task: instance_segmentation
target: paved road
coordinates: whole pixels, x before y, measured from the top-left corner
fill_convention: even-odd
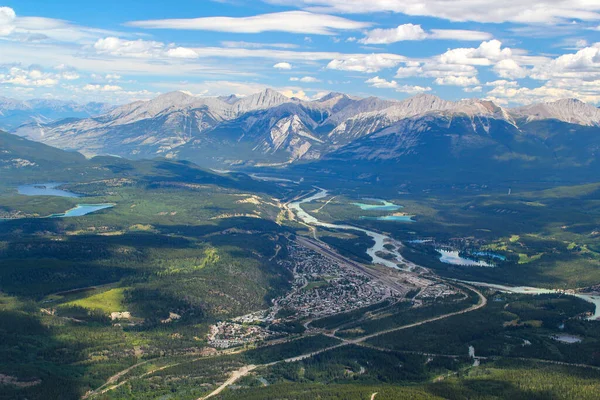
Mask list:
[[[473,305],[466,309],[459,311],[435,317],[425,320],[407,325],[382,331],[374,333],[370,335],[364,336],[357,339],[349,340],[350,343],[354,344],[361,343],[372,338],[393,332],[411,328],[433,322],[448,318],[450,317],[467,313],[483,308],[487,305],[487,298],[478,290],[472,287],[465,285],[468,289],[476,293],[479,297],[479,301],[477,304]]]
[[[486,306],[487,300],[485,296],[478,290],[467,285],[460,285],[476,293],[479,297],[479,302],[463,310],[431,318],[418,322],[378,332],[355,339],[347,340],[331,335],[331,336],[343,341],[336,345],[312,352],[281,360],[261,365],[252,365],[244,367],[232,374],[230,378],[210,394],[197,400],[205,400],[218,394],[226,388],[253,370],[260,367],[268,367],[283,362],[288,363],[301,361],[315,356],[316,355],[349,345],[359,345],[369,339],[382,335],[401,330],[408,329],[454,316],[463,314],[474,311]],[[318,240],[313,240],[299,236],[297,240],[300,244],[316,251],[325,256],[350,267],[358,270],[373,278],[384,282],[393,288],[399,286],[398,288],[401,293],[406,290],[404,286],[386,276],[376,269],[372,269],[347,259],[319,242]],[[372,399],[374,398],[377,393],[373,393]]]
[[[281,363],[298,362],[315,356],[344,346],[353,345],[361,345],[364,341],[377,336],[400,330],[407,329],[462,314],[477,310],[487,304],[487,300],[483,294],[474,288],[468,287],[479,295],[480,299],[479,303],[461,311],[450,313],[418,322],[364,336],[360,338],[348,340],[336,338],[343,341],[339,344],[293,357],[272,362],[267,364],[246,366],[239,370],[234,372],[231,377],[214,391],[208,395],[197,400],[205,400],[222,392],[225,388],[234,383],[239,379],[255,369],[265,367],[269,367]],[[249,370],[244,368],[251,368]]]
[[[316,351],[261,365],[247,365],[233,372],[226,381],[211,393],[197,400],[204,400],[216,396],[228,387],[257,368],[267,367],[284,362],[297,362],[334,349],[349,345],[358,345],[388,352],[393,351],[368,345],[363,342],[372,338],[390,333],[415,327],[481,309],[487,305],[487,299],[480,291],[473,287],[462,283],[461,286],[477,294],[479,298],[478,303],[463,310],[442,315],[406,325],[378,332],[358,338],[349,340],[340,338],[330,334],[328,335],[342,341],[338,344]],[[348,259],[342,256],[317,239],[315,227],[308,225],[313,232],[314,239],[297,236],[298,243],[350,268],[355,269],[372,278],[382,282],[400,293],[406,292],[406,287],[386,273],[376,268],[371,268]],[[149,360],[135,365],[111,377],[106,383],[96,390],[88,393],[84,398],[97,394],[104,393],[118,386],[114,385],[107,388],[108,385],[117,381],[128,372]],[[582,364],[571,364],[546,360],[525,359],[521,360],[534,361],[569,366],[592,368],[600,370],[600,368]],[[424,353],[412,352],[417,354],[437,356],[458,357],[449,355],[436,355]],[[370,400],[374,399],[377,393],[373,393]],[[441,281],[445,281],[443,278],[435,277]],[[485,357],[476,357],[481,360]],[[456,281],[451,283],[456,285]]]

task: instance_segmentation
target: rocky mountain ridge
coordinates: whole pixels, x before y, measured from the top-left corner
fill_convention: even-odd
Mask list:
[[[317,100],[311,101],[289,98],[274,90],[268,90],[246,97],[229,96],[208,98],[196,97],[184,92],[170,92],[149,101],[141,101],[123,105],[97,117],[25,125],[13,130],[16,134],[64,149],[80,151],[86,155],[111,154],[135,158],[160,156],[187,159],[206,165],[277,165],[321,159],[361,139],[377,133],[393,131],[409,138],[424,120],[452,126],[452,121],[457,118],[461,119],[460,129],[481,139],[488,135],[493,126],[509,126],[517,134],[536,122],[552,121],[594,128],[600,127],[600,109],[573,98],[511,109],[502,107],[486,100],[472,99],[449,101],[425,93],[400,101],[375,98],[358,98],[340,93],[331,93]]]

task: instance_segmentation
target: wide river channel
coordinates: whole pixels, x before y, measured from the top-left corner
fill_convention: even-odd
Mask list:
[[[401,244],[397,240],[393,239],[386,235],[349,225],[342,225],[323,222],[302,209],[301,205],[305,203],[310,203],[328,196],[328,191],[320,188],[317,193],[293,202],[289,203],[289,208],[293,210],[298,218],[307,225],[318,226],[331,229],[360,231],[364,233],[373,239],[375,243],[372,247],[367,250],[367,254],[373,259],[373,263],[383,265],[392,268],[399,269],[398,264],[403,263],[407,265],[409,269],[413,269],[415,265],[404,259],[400,253]],[[572,295],[582,299],[595,305],[595,313],[588,319],[593,320],[600,320],[600,296],[576,293],[566,293],[559,290],[528,287],[514,287],[478,282],[466,282],[477,286],[481,286],[490,288],[505,292],[523,294],[561,294]],[[395,261],[385,259],[377,255],[378,252],[384,252],[393,253],[396,259]],[[387,243],[396,244],[394,250],[387,250],[383,245]]]

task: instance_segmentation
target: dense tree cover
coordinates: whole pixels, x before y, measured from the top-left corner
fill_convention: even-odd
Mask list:
[[[345,324],[350,323],[364,317],[368,313],[376,311],[380,311],[390,305],[390,301],[388,300],[378,303],[365,307],[359,308],[349,312],[337,314],[312,321],[310,325],[318,328],[333,329]]]
[[[21,384],[0,386],[0,399],[75,399],[105,383],[108,377],[135,365],[117,381],[123,385],[97,398],[130,399],[134,398],[195,399],[210,392],[239,367],[249,364],[264,364],[333,346],[340,342],[327,336],[312,336],[228,356],[199,355],[210,323],[267,307],[271,299],[289,288],[291,273],[276,262],[285,255],[286,236],[298,227],[292,223],[282,226],[275,223],[280,211],[269,193],[285,199],[290,191],[255,181],[242,174],[222,176],[176,161],[132,161],[103,157],[88,161],[76,155],[60,159],[56,151],[38,147],[22,151],[40,152],[39,163],[48,170],[21,171],[0,182],[0,207],[3,212],[21,211],[34,217],[65,211],[79,200],[15,196],[15,186],[20,183],[39,183],[41,179],[70,181],[69,189],[87,196],[86,202],[116,202],[115,207],[84,218],[60,219],[22,219],[0,223],[0,372]],[[377,391],[377,399],[594,398],[599,389],[597,372],[541,364],[489,361],[471,369],[465,358],[468,344],[474,346],[478,355],[535,358],[600,365],[598,324],[572,318],[592,306],[571,297],[496,295],[483,310],[372,339],[368,342],[391,351],[344,346],[296,363],[282,363],[258,370],[223,393],[222,398],[323,399],[367,399]],[[471,279],[559,286],[597,282],[598,246],[590,232],[597,227],[597,187],[581,187],[508,196],[491,196],[482,188],[445,188],[440,195],[429,192],[395,199],[418,221],[411,224],[383,223],[358,218],[355,207],[343,202],[326,207],[320,216],[387,231],[401,239],[433,236],[446,241],[458,235],[482,237],[488,247],[508,256],[509,262],[495,269],[468,269],[442,265],[430,248],[406,247],[406,255],[448,275]],[[353,338],[465,308],[478,300],[472,293],[470,299],[433,302],[411,309],[409,303],[381,304],[316,321],[312,325],[330,329],[342,327],[338,334]],[[326,232],[324,239],[350,256],[361,258],[370,241],[363,234],[349,240],[334,232]],[[579,336],[582,343],[566,344],[550,338],[560,332]],[[111,309],[131,311],[133,318],[116,321],[108,320]],[[298,333],[304,330],[298,323],[272,326],[275,330]],[[403,351],[457,354],[458,358],[408,354]],[[123,294],[100,306],[100,301],[113,289]],[[181,319],[163,323],[170,313],[181,315]],[[374,314],[374,321],[362,318]]]
[[[254,349],[244,353],[244,358],[249,362],[255,364],[264,364],[301,355],[306,354],[325,348],[332,347],[341,342],[339,340],[327,336],[319,335],[314,336],[310,336],[286,342],[281,344]]]
[[[289,287],[290,271],[279,267],[276,256],[285,257],[285,229],[271,221],[279,210],[264,193],[265,185],[241,175],[225,177],[189,166],[178,172],[177,163],[131,162],[125,160],[95,159],[89,170],[102,172],[94,176],[105,180],[85,181],[90,177],[82,166],[82,178],[70,180],[73,184],[68,189],[87,195],[86,203],[112,202],[117,204],[114,208],[81,218],[50,219],[32,218],[0,222],[0,289],[4,294],[0,295],[0,372],[25,385],[2,385],[0,398],[46,399],[50,398],[79,399],[87,390],[101,386],[108,377],[144,359],[172,359],[197,352],[204,345],[209,323],[265,307],[271,299]],[[63,211],[82,200],[14,195],[15,188],[3,180],[0,184],[0,203],[7,209],[42,215]],[[93,304],[114,288],[124,294],[96,309]],[[130,320],[110,321],[110,311],[126,311],[134,315]],[[170,323],[161,322],[172,312],[182,317]],[[239,201],[248,198],[250,188],[258,200],[253,203]],[[211,381],[212,372],[206,372],[205,382]],[[252,214],[259,218],[251,218],[238,214]]]
[[[387,385],[368,386],[358,385],[323,385],[315,384],[311,385],[305,384],[276,384],[264,388],[254,389],[250,389],[230,390],[215,398],[221,400],[232,400],[236,399],[255,400],[312,400],[316,399],[323,400],[366,400],[370,399],[373,393],[377,393],[376,399],[383,400],[440,400],[444,398],[426,392],[419,388],[391,386]]]
[[[216,398],[225,400],[242,398],[247,399],[298,400],[318,399],[345,400],[362,400],[369,399],[373,393],[377,393],[376,398],[387,399],[444,399],[457,400],[468,399],[477,400],[514,399],[518,400],[573,399],[593,400],[597,398],[597,394],[600,389],[600,372],[582,369],[571,369],[559,366],[527,362],[502,362],[498,361],[473,368],[463,369],[456,375],[444,374],[434,382],[392,384],[388,383],[371,384],[367,383],[358,383],[348,379],[344,384],[321,383],[301,383],[285,382],[275,383],[265,387],[253,388],[248,385],[242,388],[225,391]]]
[[[344,346],[330,351],[315,355],[315,356],[297,363],[281,363],[269,368],[263,375],[270,382],[282,382],[286,381],[311,383],[312,382],[330,383],[351,382],[368,384],[376,382],[385,383],[418,382],[427,379],[429,375],[425,364],[426,358],[418,355],[394,353],[388,353],[357,346]]]
[[[466,314],[438,321],[406,331],[398,331],[370,339],[368,343],[381,347],[397,350],[409,350],[443,354],[467,354],[468,346],[473,346],[477,355],[484,356],[497,356],[539,358],[567,362],[600,365],[598,335],[594,333],[587,335],[598,322],[586,322],[569,319],[593,308],[591,304],[572,296],[541,295],[534,298],[530,296],[499,294],[489,302],[485,308]],[[568,334],[581,335],[581,343],[563,343],[552,338],[553,335]],[[558,325],[566,321],[563,329]]]
[[[321,240],[335,248],[344,256],[363,263],[368,263],[372,262],[372,258],[365,252],[375,244],[372,238],[361,232],[357,232],[357,237],[352,239],[340,238],[334,236],[324,235],[320,237]]]
[[[384,310],[381,316],[359,321],[349,323],[343,326],[338,332],[338,336],[348,338],[362,336],[381,331],[425,320],[437,316],[462,310],[473,304],[477,304],[479,299],[476,293],[469,291],[466,299],[455,299],[426,301],[421,307],[412,307],[411,303],[406,301],[394,304],[388,309]]]
[[[39,316],[39,309],[31,304],[23,304],[2,295],[0,305],[0,373],[17,378],[19,382],[33,382],[32,386],[21,387],[3,384],[0,394],[0,399],[78,399],[84,392],[86,385],[95,386],[102,384],[104,378],[129,365],[134,359],[128,351],[121,331],[105,324],[104,316],[96,315],[88,316],[86,310],[71,308],[64,311],[68,316],[63,317]],[[91,363],[86,362],[88,355],[104,353],[109,358]],[[88,321],[75,320],[75,317],[84,318]]]

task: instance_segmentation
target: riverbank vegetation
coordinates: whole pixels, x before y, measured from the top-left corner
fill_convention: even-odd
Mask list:
[[[372,218],[392,214],[392,211],[363,210],[353,203],[369,201],[363,198],[374,196],[373,192],[358,186],[344,195],[330,196],[302,207],[324,221],[353,225],[376,231],[385,232],[406,244],[402,254],[415,263],[429,267],[444,276],[465,280],[555,288],[582,288],[600,283],[600,248],[597,244],[600,233],[600,184],[548,188],[520,185],[504,190],[482,186],[442,187],[421,189],[407,184],[401,193],[388,193],[385,199],[391,203],[403,206],[401,212],[414,216],[414,222],[379,221]],[[441,263],[436,246],[463,251],[493,253],[499,257],[490,259],[497,268],[468,267]],[[326,239],[332,245],[349,255],[348,249],[360,249],[359,240]]]

